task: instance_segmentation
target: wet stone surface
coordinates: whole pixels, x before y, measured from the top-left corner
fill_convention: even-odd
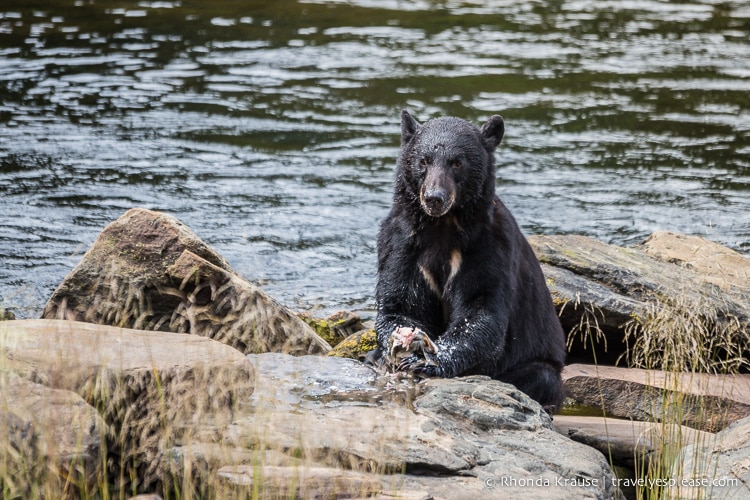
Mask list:
[[[237,450],[267,450],[261,454],[254,452],[252,466],[265,481],[252,471],[240,452],[233,455],[240,458],[230,461],[227,450],[215,457],[221,476],[239,488],[254,484],[276,494],[290,483],[290,474],[300,483],[294,494],[312,494],[328,479],[340,485],[339,494],[365,494],[359,488],[367,485],[367,493],[396,490],[416,498],[467,496],[529,498],[617,498],[611,482],[612,473],[603,456],[593,449],[574,442],[554,431],[550,418],[538,404],[509,385],[481,377],[429,380],[421,382],[381,375],[357,361],[325,356],[293,357],[281,354],[248,355],[257,373],[256,391],[241,407],[241,415],[222,433],[222,444]],[[359,481],[352,481],[352,474],[359,474]]]

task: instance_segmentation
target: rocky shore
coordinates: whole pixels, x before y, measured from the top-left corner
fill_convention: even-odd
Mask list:
[[[695,498],[699,495],[750,496],[750,382],[747,372],[750,349],[750,259],[705,239],[659,232],[637,247],[621,248],[580,236],[530,237],[569,338],[570,363],[564,372],[569,404],[553,420],[533,401],[512,386],[478,376],[418,383],[381,374],[357,360],[372,346],[372,332],[349,312],[322,321],[292,311],[234,272],[226,261],[173,216],[141,209],[132,209],[107,227],[49,299],[41,320],[0,321],[0,420],[8,430],[0,436],[0,482],[6,497],[63,497],[154,494],[164,497],[278,498],[612,498],[631,497],[638,480],[668,479],[668,498]],[[710,477],[710,485],[694,481],[696,477]],[[658,467],[660,476],[645,472]]]

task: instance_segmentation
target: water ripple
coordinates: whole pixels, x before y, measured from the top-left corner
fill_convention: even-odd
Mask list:
[[[480,123],[493,113],[504,114],[507,134],[498,154],[498,190],[528,233],[583,233],[616,243],[635,243],[659,228],[707,236],[744,252],[750,252],[750,49],[750,10],[743,1],[693,0],[680,4],[651,0],[630,1],[460,0],[411,2],[362,0],[260,1],[239,9],[229,0],[192,5],[179,1],[140,1],[124,8],[79,1],[65,8],[53,1],[7,0],[0,9],[0,300],[23,317],[38,315],[45,299],[106,224],[134,205],[174,213],[225,256],[243,276],[264,282],[270,293],[294,307],[349,308],[372,314],[377,225],[388,209],[399,140],[399,108],[408,107],[421,119],[451,113]]]

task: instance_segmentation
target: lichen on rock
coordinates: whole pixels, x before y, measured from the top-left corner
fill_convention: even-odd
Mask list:
[[[330,356],[355,359],[364,360],[367,354],[377,348],[377,339],[375,329],[366,329],[353,334],[338,343],[328,354]]]
[[[306,323],[323,339],[334,348],[343,340],[350,335],[363,329],[364,327],[360,317],[356,314],[350,311],[341,310],[326,318],[316,318],[311,313],[305,312],[299,314],[299,317]]]

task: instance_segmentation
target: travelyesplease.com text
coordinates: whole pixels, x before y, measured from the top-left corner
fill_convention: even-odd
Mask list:
[[[518,478],[510,476],[487,477],[484,483],[486,488],[490,489],[501,488],[537,488],[560,487],[585,487],[597,488],[603,485],[605,479],[579,476],[572,478],[559,477],[551,478],[539,476]],[[718,478],[698,477],[677,479],[657,478],[618,478],[612,477],[611,482],[613,486],[620,488],[632,487],[653,489],[658,488],[673,488],[677,487],[694,488],[711,488],[734,487],[739,486],[739,479],[722,477]]]

